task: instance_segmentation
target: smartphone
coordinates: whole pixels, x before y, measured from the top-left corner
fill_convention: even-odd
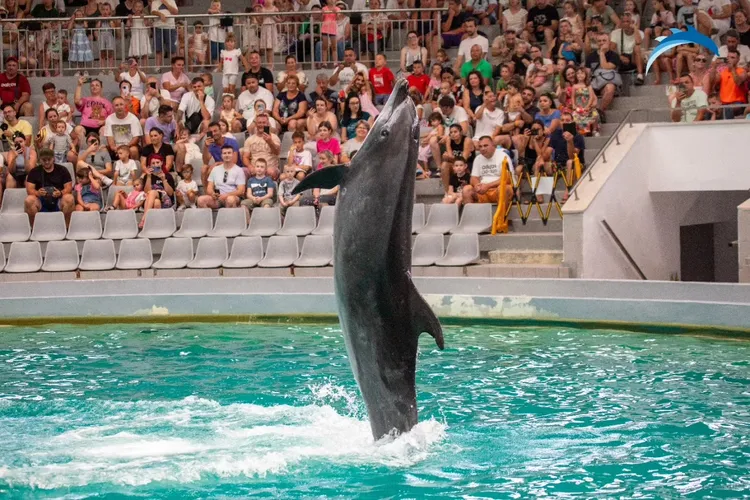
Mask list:
[[[263,130],[265,134],[270,134],[270,126],[265,126]]]
[[[160,166],[156,167],[153,167],[153,170],[154,174],[158,174],[161,173],[162,169],[162,167]]]
[[[563,130],[564,132],[568,132],[573,135],[576,135],[577,129],[577,127],[575,123],[564,123],[563,126]]]
[[[678,88],[678,92],[684,93],[686,90],[686,86],[684,84],[680,83],[677,87]]]
[[[157,86],[156,82],[151,82],[150,84],[149,82],[149,87],[153,88],[154,89],[158,88],[157,87]]]
[[[83,79],[83,83],[90,83],[91,81],[91,77],[84,77]]]

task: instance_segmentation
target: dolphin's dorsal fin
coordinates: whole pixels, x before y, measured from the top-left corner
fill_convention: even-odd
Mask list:
[[[342,164],[325,167],[305,177],[293,190],[291,194],[297,194],[309,189],[315,188],[332,189],[340,184],[348,171],[348,167]]]
[[[417,337],[423,332],[429,333],[435,340],[438,347],[442,350],[444,347],[444,339],[442,331],[442,327],[437,317],[416,288],[413,282],[409,278],[409,296],[411,305],[412,319],[412,325],[414,329],[414,333]]]

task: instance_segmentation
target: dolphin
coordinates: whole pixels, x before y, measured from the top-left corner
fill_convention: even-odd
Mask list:
[[[688,26],[686,32],[676,28],[671,28],[669,36],[665,36],[657,37],[655,40],[659,42],[648,59],[645,71],[647,73],[654,62],[664,53],[678,46],[691,43],[699,45],[706,49],[711,53],[718,56],[719,50],[715,42],[710,38],[702,34],[696,30],[692,26]]]
[[[329,189],[340,184],[334,226],[334,284],[337,306],[351,368],[366,405],[374,439],[407,432],[417,423],[415,376],[419,334],[426,332],[432,336],[441,350],[444,346],[442,329],[438,319],[417,290],[410,277],[411,261],[412,216],[418,148],[419,128],[415,105],[409,97],[407,81],[401,79],[396,84],[392,93],[350,166],[340,165],[323,168],[305,178],[295,189],[295,193],[317,187]]]

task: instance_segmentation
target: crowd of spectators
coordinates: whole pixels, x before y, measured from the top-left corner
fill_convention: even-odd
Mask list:
[[[283,210],[296,204],[335,203],[335,191],[311,191],[300,197],[290,195],[296,183],[313,170],[352,161],[399,76],[406,78],[423,127],[417,178],[441,177],[446,203],[497,202],[503,166],[514,174],[551,175],[557,170],[571,177],[575,160],[584,163],[585,136],[598,135],[608,109],[622,88],[624,73],[632,73],[635,86],[644,84],[644,61],[660,36],[670,28],[694,26],[721,44],[716,59],[699,47],[684,45],[660,56],[655,66],[655,83],[666,83],[674,121],[719,120],[747,114],[749,47],[748,0],[701,0],[696,5],[653,0],[653,16],[647,20],[633,0],[610,5],[604,0],[551,2],[547,0],[445,0],[390,0],[386,8],[444,7],[443,14],[421,10],[387,14],[378,0],[343,2],[307,0],[254,2],[248,11],[264,14],[232,21],[218,0],[209,2],[207,26],[196,20],[186,41],[174,0],[87,1],[72,10],[56,0],[27,1],[5,0],[5,17],[16,20],[3,23],[4,72],[0,76],[0,97],[3,113],[0,188],[27,187],[26,209],[32,218],[39,210],[103,210],[129,208],[246,207],[248,211],[279,204]],[[34,110],[27,75],[57,75],[65,68],[79,76],[74,89],[58,88],[52,80],[43,86],[43,99]],[[278,12],[315,13],[320,20],[290,36]],[[383,53],[385,42],[396,27],[407,34],[400,52]],[[118,63],[113,36],[127,27],[128,59]],[[109,185],[133,186],[129,194],[118,194],[108,207],[102,193]],[[273,66],[278,47],[292,47],[281,68]],[[103,81],[119,84],[118,96],[105,95]],[[312,65],[302,66],[296,55],[315,54]],[[490,41],[483,32],[493,25],[500,34]],[[290,135],[291,148],[282,150],[284,134]],[[349,8],[366,11],[365,15],[340,12]],[[37,130],[23,118],[36,116]],[[62,164],[73,164],[72,175]]]

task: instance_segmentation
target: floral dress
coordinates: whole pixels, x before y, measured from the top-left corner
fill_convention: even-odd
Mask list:
[[[589,86],[576,88],[573,93],[573,117],[575,122],[582,131],[586,134],[592,132],[593,125],[597,124],[598,118],[598,114],[595,109],[589,110],[586,109],[590,101],[591,95],[591,89]]]

